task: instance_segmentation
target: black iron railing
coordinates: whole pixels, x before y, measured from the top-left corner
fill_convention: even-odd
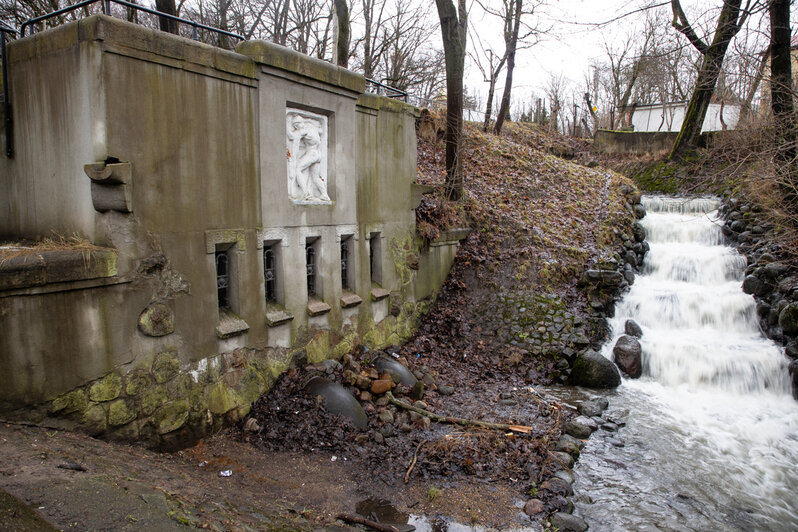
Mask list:
[[[2,81],[3,115],[6,144],[6,154],[8,158],[13,158],[14,151],[13,146],[13,134],[10,97],[9,92],[8,68],[7,64],[6,41],[8,35],[12,35],[16,36],[17,31],[0,23],[0,56]]]
[[[404,91],[367,78],[366,81],[366,92],[374,94],[386,96],[393,99],[398,99],[407,102],[408,100],[408,93]]]
[[[133,10],[150,14],[190,26],[192,29],[192,39],[199,40],[198,30],[201,29],[211,32],[235,38],[243,41],[246,38],[238,34],[165,13],[136,4],[123,0],[84,0],[84,1],[68,6],[56,11],[34,18],[25,21],[20,28],[19,33],[20,37],[25,37],[26,29],[31,28],[31,33],[35,33],[35,25],[48,19],[60,16],[77,10],[99,2],[101,5],[103,14],[111,16],[111,4],[117,4]]]

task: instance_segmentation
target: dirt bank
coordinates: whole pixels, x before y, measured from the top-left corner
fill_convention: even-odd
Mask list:
[[[193,448],[172,454],[156,454],[139,448],[94,440],[84,436],[17,425],[0,425],[0,486],[58,528],[80,530],[167,530],[193,527],[220,530],[346,530],[337,514],[359,512],[367,517],[381,517],[380,508],[364,501],[389,501],[402,522],[419,522],[415,516],[427,515],[426,529],[439,529],[449,519],[499,530],[522,527],[544,529],[549,512],[568,508],[564,485],[547,481],[565,467],[555,451],[569,409],[537,392],[538,384],[565,381],[575,356],[603,340],[603,316],[587,299],[578,278],[587,269],[615,262],[634,218],[629,202],[630,182],[616,173],[567,161],[579,147],[528,126],[510,124],[505,135],[495,138],[469,126],[465,156],[466,198],[462,204],[446,204],[436,192],[426,195],[419,210],[419,231],[430,241],[440,230],[467,225],[473,230],[462,245],[451,275],[411,341],[387,355],[403,361],[425,384],[422,406],[436,414],[530,427],[524,432],[466,427],[429,421],[385,400],[386,394],[371,389],[376,374],[364,385],[351,377],[370,372],[375,353],[360,349],[337,365],[299,369],[285,376],[272,393],[255,403],[248,428],[243,423]],[[316,398],[300,392],[310,370],[347,385],[368,413],[368,427],[360,432],[324,412]],[[419,143],[419,182],[439,187],[443,176],[443,145],[432,137]],[[10,501],[8,515],[25,512]],[[393,390],[409,401],[410,390]]]

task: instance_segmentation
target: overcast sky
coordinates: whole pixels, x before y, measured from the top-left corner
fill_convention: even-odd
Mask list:
[[[605,58],[604,42],[623,40],[626,35],[642,24],[646,13],[639,13],[624,17],[615,22],[601,26],[596,25],[634,11],[644,6],[663,2],[660,0],[548,0],[548,5],[541,9],[540,24],[545,28],[551,28],[541,42],[532,48],[518,51],[513,94],[526,99],[523,95],[535,92],[541,96],[551,74],[561,74],[574,83],[581,83],[592,61]],[[471,12],[470,25],[473,31],[479,31],[479,39],[493,39],[497,50],[503,50],[500,24],[481,15],[477,6]],[[716,16],[722,4],[722,0],[682,0],[682,5],[692,20],[695,13],[704,12]],[[487,84],[483,82],[479,71],[472,63],[468,68],[466,85],[471,93],[481,94],[483,99],[487,92]],[[670,18],[670,5],[654,8]],[[695,24],[700,27],[702,21],[696,19]]]

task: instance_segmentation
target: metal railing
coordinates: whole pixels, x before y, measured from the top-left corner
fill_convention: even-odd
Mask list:
[[[6,157],[13,158],[14,151],[13,140],[13,133],[10,96],[9,94],[10,90],[8,75],[6,44],[7,35],[12,35],[16,36],[17,31],[0,23],[0,56],[2,81],[3,115],[6,145]]]
[[[387,96],[388,98],[397,99],[406,102],[408,101],[408,93],[404,91],[379,82],[371,79],[366,78],[366,92],[379,95]]]
[[[246,38],[238,34],[162,12],[123,0],[86,0],[63,8],[56,11],[27,20],[21,26],[19,32],[20,37],[24,37],[27,28],[31,28],[31,35],[35,32],[35,24],[42,22],[48,19],[60,16],[77,10],[99,2],[101,3],[102,13],[111,16],[111,4],[117,4],[130,9],[143,12],[183,24],[188,25],[192,27],[192,39],[199,40],[198,30],[201,29],[241,40],[246,40]]]

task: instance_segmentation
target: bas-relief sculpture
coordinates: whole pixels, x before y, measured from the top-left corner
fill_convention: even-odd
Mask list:
[[[327,204],[331,203],[327,190],[327,154],[328,122],[325,116],[295,109],[286,109],[286,126],[288,195],[295,203],[306,204]]]

